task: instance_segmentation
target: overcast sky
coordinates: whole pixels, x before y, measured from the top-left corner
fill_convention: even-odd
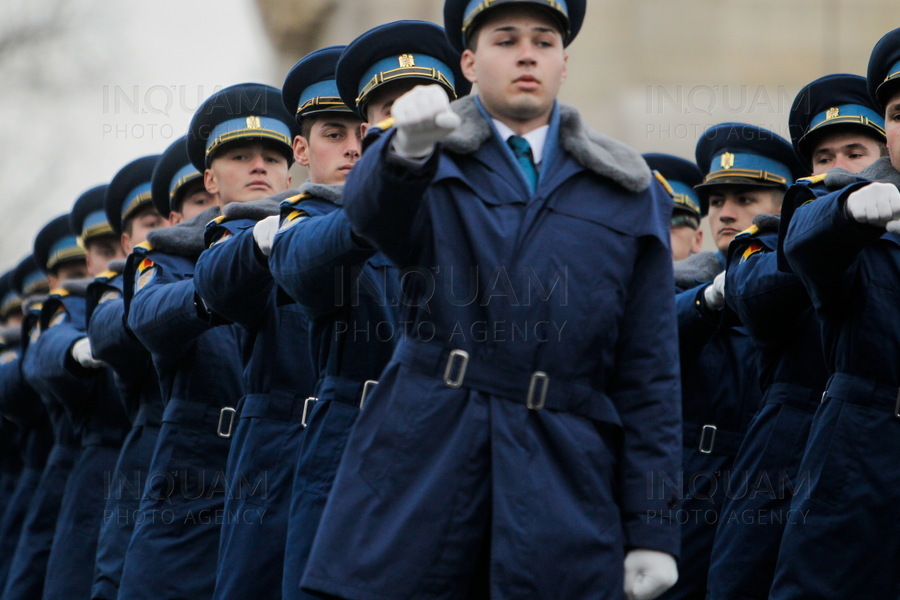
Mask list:
[[[140,156],[162,152],[174,138],[184,134],[194,110],[212,92],[232,84],[253,81],[279,86],[285,74],[277,72],[275,55],[266,38],[253,0],[77,0],[3,0],[0,16],[2,23],[15,23],[12,35],[26,30],[31,23],[47,19],[51,7],[61,30],[23,44],[15,51],[3,52],[2,40],[10,38],[9,26],[0,24],[0,171],[4,193],[0,197],[0,269],[10,268],[29,252],[37,230],[54,216],[69,211],[77,196],[92,186],[109,181],[121,166]]]

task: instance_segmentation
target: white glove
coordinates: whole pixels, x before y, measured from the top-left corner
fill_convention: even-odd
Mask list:
[[[715,311],[721,310],[724,306],[725,274],[725,270],[716,276],[711,285],[707,286],[703,292],[705,303],[708,309]]]
[[[76,341],[71,348],[71,354],[74,360],[78,362],[83,368],[100,368],[106,365],[101,361],[97,360],[93,357],[89,338],[85,337]]]
[[[851,218],[860,223],[889,228],[893,232],[897,232],[900,227],[900,192],[895,185],[887,183],[873,182],[858,190],[851,193],[847,199],[846,206],[847,213]]]
[[[635,549],[628,552],[624,562],[625,569],[624,586],[626,596],[628,600],[652,600],[673,586],[678,581],[678,573],[675,558],[664,552],[642,549]]]
[[[253,237],[256,244],[262,253],[266,256],[270,254],[275,235],[279,231],[280,217],[277,215],[272,215],[259,221],[254,225],[253,232]]]
[[[460,117],[450,109],[449,99],[443,88],[435,84],[416,87],[396,100],[391,109],[391,113],[397,132],[393,142],[393,150],[402,158],[421,158],[430,156],[436,144],[454,131],[461,123]]]

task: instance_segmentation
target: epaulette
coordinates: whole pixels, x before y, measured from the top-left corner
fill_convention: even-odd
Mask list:
[[[674,196],[674,190],[664,176],[657,170],[653,170],[652,172],[657,181],[661,184],[670,196]]]
[[[283,230],[287,225],[292,224],[302,217],[309,217],[308,213],[302,209],[296,207],[297,204],[302,201],[311,197],[309,193],[301,193],[296,196],[286,199],[281,204],[282,214],[283,216],[281,227]]]
[[[759,227],[754,224],[752,225],[735,236],[735,239],[742,238],[751,237],[755,235],[759,232]]]
[[[394,126],[394,117],[389,117],[374,125],[373,129],[379,129],[383,131],[386,131],[390,129]]]
[[[210,228],[221,224],[227,221],[229,219],[224,215],[219,215],[210,221],[205,225],[206,229],[210,229]]]
[[[807,182],[811,184],[823,183],[828,173],[824,173],[822,174],[809,176],[807,177],[799,178],[796,182]]]
[[[97,281],[103,280],[104,282],[114,278],[116,276],[120,274],[115,271],[110,270],[106,270],[96,276],[95,279]]]
[[[51,290],[49,294],[50,296],[61,297],[65,297],[69,295],[69,292],[63,288],[56,288]]]
[[[309,194],[305,193],[301,193],[294,196],[287,198],[281,202],[283,204],[287,203],[293,205],[304,199],[308,198]]]
[[[141,250],[146,252],[153,251],[153,245],[148,241],[144,241],[134,246],[133,251],[137,250]]]

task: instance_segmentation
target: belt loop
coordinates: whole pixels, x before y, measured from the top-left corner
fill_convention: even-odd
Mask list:
[[[301,427],[306,429],[307,425],[307,418],[309,415],[309,407],[311,403],[317,402],[317,397],[307,397],[304,401],[302,414],[301,421]]]
[[[469,353],[464,350],[458,349],[453,349],[449,354],[444,372],[443,380],[446,386],[453,388],[458,388],[462,386],[469,360]],[[456,369],[456,373],[454,378],[454,369],[458,358],[460,365]]]
[[[529,385],[526,402],[527,409],[538,411],[544,408],[547,393],[550,379],[546,372],[540,371],[536,371],[532,373]],[[535,392],[539,388],[536,402],[535,400]]]
[[[895,412],[894,416],[899,419],[900,419],[900,388],[898,388],[897,399],[895,405]]]
[[[707,424],[702,426],[700,442],[698,448],[700,453],[707,454],[711,454],[713,450],[717,428],[715,425]],[[708,432],[709,434],[708,445],[706,442]]]
[[[369,379],[365,381],[363,387],[360,399],[359,409],[362,410],[366,402],[368,396],[371,391],[378,385],[378,381]]]
[[[217,426],[217,436],[227,439],[232,437],[233,427],[236,411],[233,407],[225,407],[221,408]],[[229,415],[228,426],[227,431],[223,433],[222,428],[226,413]]]

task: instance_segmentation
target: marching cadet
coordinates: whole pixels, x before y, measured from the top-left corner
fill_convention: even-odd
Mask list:
[[[669,517],[682,524],[682,549],[679,581],[663,599],[705,598],[711,550],[722,507],[733,472],[732,465],[749,421],[759,408],[761,396],[756,351],[744,325],[723,319],[725,253],[736,235],[751,226],[754,216],[779,212],[785,189],[798,177],[804,174],[788,141],[765,129],[742,123],[724,123],[709,129],[698,141],[695,160],[704,173],[703,182],[695,188],[709,203],[709,226],[718,252],[701,253],[675,265],[675,280],[681,292],[676,295],[682,390],[683,438],[683,502]]]
[[[129,424],[111,372],[91,355],[89,341],[86,336],[86,289],[90,279],[69,279],[51,293],[41,310],[41,336],[34,342],[31,370],[39,375],[33,384],[39,392],[53,397],[64,409],[80,442],[81,449],[67,481],[48,563],[43,595],[44,599],[87,597],[91,591],[98,535],[105,505],[108,478],[114,467]],[[103,204],[107,186],[103,185],[88,190],[77,199],[69,216],[70,229],[84,249],[87,274],[91,279],[105,270],[109,260],[125,257],[118,240],[106,218]]]
[[[21,361],[21,370],[27,384],[38,393],[48,415],[53,437],[53,442],[39,482],[25,516],[17,548],[11,564],[3,595],[4,600],[29,600],[42,597],[48,560],[68,478],[79,453],[79,441],[72,424],[59,400],[48,391],[42,380],[42,357],[36,343],[45,332],[49,323],[42,321],[45,299],[31,307],[40,311],[38,315],[26,317],[27,338]],[[50,289],[57,290],[65,281],[82,279],[87,275],[85,252],[70,229],[69,215],[61,215],[52,220],[39,231],[34,241],[33,254],[37,263],[46,276]]]
[[[119,598],[212,598],[215,585],[217,552],[226,490],[224,473],[238,400],[243,396],[241,348],[244,335],[237,325],[224,325],[205,310],[192,282],[196,261],[205,248],[204,226],[220,214],[220,205],[258,200],[285,190],[290,186],[291,141],[297,124],[284,110],[277,89],[257,84],[242,84],[226,88],[210,96],[195,113],[185,145],[194,169],[203,172],[205,189],[217,199],[215,206],[175,226],[151,231],[146,242],[135,247],[126,267],[125,300],[128,326],[150,352],[159,377],[165,410],[135,529],[127,552]]]
[[[279,224],[280,201],[293,196],[324,205],[340,200],[340,186],[360,154],[359,119],[340,101],[334,81],[334,67],[343,47],[335,46],[315,51],[298,62],[289,72],[280,97],[288,114],[294,114],[299,134],[292,139],[294,159],[309,169],[310,178],[299,189],[255,202],[228,205],[207,230],[207,242],[212,244],[198,261],[194,279],[196,288],[206,307],[218,316],[241,325],[247,332],[246,396],[242,400],[228,464],[228,490],[220,546],[215,598],[281,598],[286,549],[289,553],[288,523],[298,452],[318,379],[314,366],[306,314],[297,303],[286,301],[269,271],[271,236]],[[314,529],[314,523],[310,519],[300,524],[305,529]]]
[[[24,345],[23,335],[27,336],[36,320],[35,304],[43,301],[48,291],[47,280],[30,254],[10,272],[9,283],[11,295],[4,296],[3,309],[11,311],[7,320],[8,325],[19,319],[19,340],[15,342],[15,335],[10,332],[5,334],[5,342],[8,346],[0,358],[0,415],[17,427],[23,465],[14,489],[10,492],[0,524],[0,592],[3,588],[15,553],[26,512],[37,487],[50,450],[53,444],[53,437],[46,411],[36,393],[24,380],[21,370],[22,349]],[[18,303],[18,315],[13,314]]]
[[[730,489],[721,512],[711,556],[707,596],[710,600],[767,599],[770,591],[783,530],[787,521],[798,517],[789,510],[794,491],[803,487],[799,468],[812,418],[819,404],[828,375],[823,353],[819,322],[802,282],[794,274],[780,271],[778,256],[779,219],[777,215],[758,215],[753,226],[735,238],[730,247],[725,292],[727,304],[747,328],[760,359],[760,386],[764,391],[762,406],[751,422],[734,463]],[[814,198],[811,186],[833,167],[855,172],[875,162],[884,150],[883,121],[869,99],[865,77],[837,74],[819,78],[802,89],[793,103],[790,119],[793,147],[814,177],[800,179],[785,193],[785,212],[789,212],[798,197]]]
[[[770,599],[895,598],[900,585],[897,562],[900,533],[894,514],[900,488],[900,474],[897,470],[900,401],[900,246],[900,29],[894,29],[877,43],[868,62],[867,85],[870,97],[883,112],[888,154],[857,174],[828,173],[824,182],[831,191],[811,201],[801,197],[790,218],[783,249],[789,267],[803,282],[821,321],[827,367],[832,373],[813,423],[800,469],[810,486],[794,498],[790,509],[802,517],[787,523],[783,536]],[[861,552],[854,540],[864,541],[870,552]]]
[[[132,426],[123,443],[114,469],[109,480],[106,505],[99,535],[91,599],[113,600],[117,598],[125,554],[133,531],[140,498],[158,432],[163,409],[157,376],[147,351],[128,330],[124,321],[123,278],[124,259],[109,262],[106,271],[98,275],[88,288],[86,313],[92,355],[115,371],[115,381]],[[140,158],[125,165],[113,178],[105,193],[103,205],[107,220],[125,255],[130,254],[133,245],[144,241],[148,231],[167,224],[147,195],[151,176],[158,162],[164,159],[156,154]],[[184,157],[183,140],[178,149]],[[164,198],[168,202],[168,189]]]
[[[275,279],[288,294],[297,299],[310,318],[319,387],[295,472],[283,590],[283,598],[311,598],[300,590],[300,582],[346,440],[367,397],[390,358],[399,330],[397,302],[401,295],[398,271],[385,256],[351,233],[350,223],[341,207],[341,197],[338,193],[326,207],[304,198],[285,204],[285,231],[277,235],[270,266]],[[470,86],[459,70],[459,53],[450,46],[439,26],[421,21],[398,21],[374,28],[355,39],[339,56],[332,56],[331,71],[337,62],[336,82],[344,111],[354,109],[345,119],[358,125],[367,120],[370,125],[388,118],[393,101],[417,85],[439,83],[449,100],[468,92]],[[318,173],[311,181],[342,183],[346,174],[335,169],[339,163],[330,166],[321,139],[331,115],[301,114],[311,164],[315,160]],[[289,77],[285,85],[285,101],[293,104],[303,85],[302,70],[297,78]],[[315,269],[297,267],[310,264],[318,265]]]
[[[415,268],[403,281],[405,332],[350,435],[302,582],[304,588],[342,598],[459,598],[470,597],[595,598],[654,597],[676,581],[677,525],[652,519],[675,502],[674,491],[647,498],[651,476],[676,478],[680,425],[669,229],[672,201],[636,152],[586,128],[576,110],[555,101],[566,74],[566,47],[583,24],[585,2],[449,0],[444,10],[447,38],[461,53],[461,71],[480,91],[450,104],[441,85],[419,86],[392,104],[394,126],[368,147],[345,184],[344,207],[354,231],[401,268]]]
[[[9,270],[0,277],[0,365],[17,359],[21,338],[22,310],[22,298],[12,286],[13,270]],[[18,426],[11,420],[3,416],[0,409],[0,520],[4,514],[23,468],[20,444],[20,432]],[[0,530],[0,545],[5,543]],[[6,567],[0,567],[0,571],[4,571]]]
[[[677,262],[701,251],[703,238],[701,222],[708,212],[708,203],[706,197],[701,198],[693,187],[702,182],[703,177],[697,165],[692,162],[673,155],[654,153],[642,155],[650,168],[664,178],[674,202],[673,212],[670,227],[670,236],[673,260]]]

